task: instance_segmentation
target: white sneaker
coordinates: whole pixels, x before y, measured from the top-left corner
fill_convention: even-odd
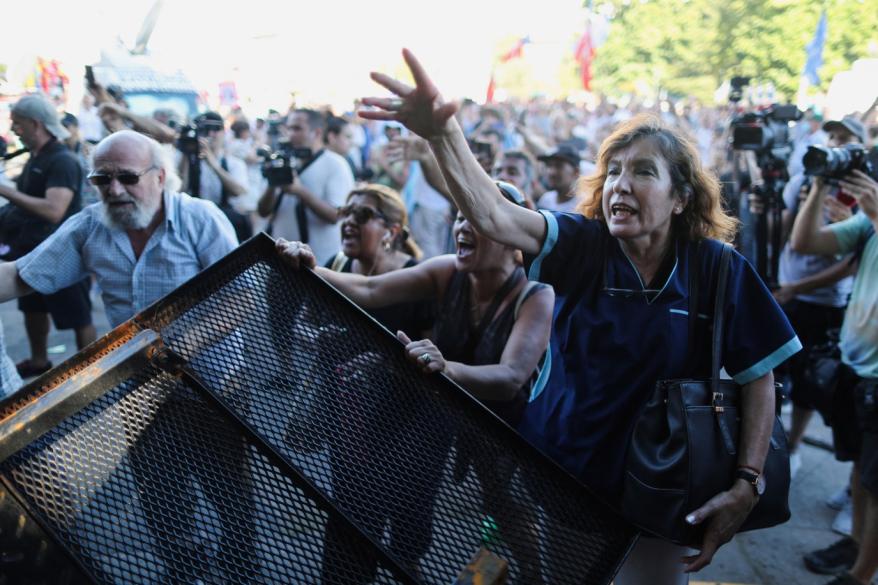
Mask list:
[[[802,460],[801,455],[797,452],[791,453],[789,458],[790,464],[790,476],[791,480],[795,478],[802,465]]]
[[[831,529],[835,532],[845,536],[850,536],[852,531],[852,504],[849,500],[837,514],[832,524]]]
[[[825,500],[825,504],[830,508],[834,510],[842,510],[845,505],[849,505],[851,500],[850,487],[848,484],[838,490]]]

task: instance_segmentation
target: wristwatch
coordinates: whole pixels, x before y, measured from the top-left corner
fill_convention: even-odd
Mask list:
[[[756,496],[759,497],[764,494],[766,486],[764,475],[760,473],[756,473],[748,469],[740,468],[736,472],[735,478],[742,479],[750,484]]]

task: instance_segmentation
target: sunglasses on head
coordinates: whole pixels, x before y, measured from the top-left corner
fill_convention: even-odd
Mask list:
[[[110,184],[114,178],[119,181],[120,184],[128,186],[135,185],[139,182],[141,176],[152,170],[159,168],[152,166],[138,173],[129,172],[125,171],[113,174],[93,172],[88,175],[88,179],[93,186],[106,186]]]
[[[355,222],[360,225],[364,224],[375,218],[378,218],[386,221],[387,217],[379,211],[370,207],[349,204],[343,207],[339,208],[339,216],[342,218],[352,217]]]

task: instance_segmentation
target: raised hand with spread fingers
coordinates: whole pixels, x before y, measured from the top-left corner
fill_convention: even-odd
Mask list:
[[[458,107],[456,103],[444,101],[435,85],[428,76],[422,65],[408,49],[403,49],[403,56],[413,76],[416,86],[412,87],[385,74],[376,72],[371,73],[371,78],[397,96],[393,98],[369,97],[362,99],[363,104],[379,108],[379,110],[361,110],[358,115],[367,119],[385,121],[391,120],[400,122],[417,135],[428,140],[441,135],[450,133],[456,123],[453,119]]]

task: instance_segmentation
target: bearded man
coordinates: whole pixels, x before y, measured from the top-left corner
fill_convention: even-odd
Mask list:
[[[15,261],[0,264],[0,303],[33,291],[48,294],[80,281],[89,274],[94,274],[99,285],[108,319],[115,327],[167,294],[236,247],[237,241],[231,224],[215,204],[177,192],[180,182],[166,153],[156,141],[142,134],[126,130],[111,134],[97,145],[94,154],[94,169],[88,179],[99,191],[101,200],[69,218],[47,239],[34,250]]]
[[[164,149],[153,139],[126,129],[108,136],[96,146],[90,181],[100,193],[101,201],[72,216],[35,250],[14,262],[0,264],[0,303],[35,290],[47,294],[93,273],[99,285],[109,321],[116,327],[237,247],[234,229],[222,211],[212,202],[177,192],[180,182]],[[186,395],[174,392],[158,407],[147,429],[129,438],[128,461],[136,483],[139,502],[154,537],[167,582],[197,582],[207,570],[210,554],[198,539],[194,510],[200,499],[190,479],[193,474],[218,513],[223,526],[239,526],[236,542],[222,545],[214,560],[222,573],[258,574],[258,556],[253,545],[255,530],[252,520],[256,513],[252,497],[245,446],[230,429],[228,436],[213,436],[225,451],[205,449],[197,466],[184,458],[168,458],[163,467],[155,466],[155,458],[168,438],[179,444],[192,445],[204,439],[180,420],[185,410]],[[163,495],[173,493],[176,506],[187,512],[174,519],[167,516]],[[216,484],[217,477],[240,498],[232,508]],[[212,341],[226,344],[224,351],[235,345],[232,336]]]

